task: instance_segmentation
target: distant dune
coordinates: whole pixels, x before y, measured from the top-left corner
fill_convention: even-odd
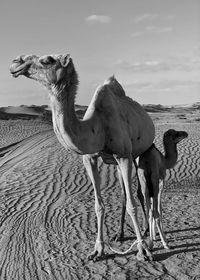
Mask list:
[[[4,120],[13,119],[31,119],[42,118],[51,120],[51,111],[48,105],[46,105],[38,106],[34,105],[30,106],[22,105],[20,106],[16,106],[0,107],[0,119]],[[76,105],[76,111],[77,115],[81,118],[84,114],[87,108],[87,106],[84,106]]]
[[[51,119],[51,114],[48,108],[48,106],[10,106],[6,107],[1,107],[0,110],[0,119],[6,120],[11,119],[34,119],[39,117],[42,118],[47,118]]]
[[[36,106],[36,105],[29,106],[25,105],[20,105],[22,106],[16,106],[0,107],[0,119],[5,119],[3,120],[12,119],[26,119],[42,117],[51,119],[51,112],[49,106],[47,105]],[[177,112],[181,110],[191,110],[200,109],[200,102],[195,102],[197,103],[181,105],[169,106],[164,106],[159,104],[157,105],[153,104],[149,104],[143,105],[143,106],[147,112],[152,112],[152,113],[156,112],[160,113],[165,112]],[[76,105],[75,108],[77,115],[81,118],[84,114],[87,109],[87,106],[81,105]]]
[[[95,263],[88,261],[87,257],[94,247],[97,229],[94,205],[94,195],[92,186],[82,162],[82,157],[77,155],[61,146],[54,133],[51,121],[51,113],[48,106],[25,106],[0,108],[0,257],[0,280],[19,280],[23,279],[54,280],[91,280],[104,279],[108,280],[145,279],[168,279],[185,280],[198,279],[200,272],[200,157],[200,113],[199,104],[186,106],[164,107],[160,105],[144,105],[155,123],[156,131],[155,144],[163,152],[162,138],[165,131],[171,128],[188,131],[189,136],[178,145],[178,161],[176,167],[167,172],[167,181],[163,196],[163,209],[164,229],[172,250],[168,251],[162,248],[160,239],[156,240],[153,251],[154,261],[150,262],[138,262],[136,258],[136,247],[126,256],[114,255],[106,245],[107,254],[104,260]],[[119,226],[121,211],[121,192],[115,166],[106,165],[99,161],[99,170],[102,176],[101,188],[106,211],[104,233],[106,242],[111,242],[112,246],[121,250],[126,250],[135,239],[130,219],[126,216],[125,231],[126,241],[121,243],[111,241]],[[82,118],[87,107],[76,105],[76,113]],[[138,206],[138,214],[140,225],[142,224],[141,210],[137,200]],[[136,194],[137,183],[133,177],[133,188]]]

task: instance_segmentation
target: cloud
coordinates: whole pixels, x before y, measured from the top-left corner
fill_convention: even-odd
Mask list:
[[[85,19],[86,22],[90,24],[99,23],[103,24],[107,24],[111,22],[112,18],[111,20],[111,17],[104,15],[91,15],[86,18]]]
[[[163,79],[151,82],[140,82],[125,84],[124,86],[126,90],[127,95],[128,95],[142,104],[163,104],[168,105],[189,103],[190,104],[199,100],[199,89],[200,83],[199,81],[187,80],[183,81],[179,80],[161,80]]]
[[[163,27],[152,26],[148,26],[142,31],[136,31],[132,33],[131,32],[131,37],[136,38],[149,33],[158,34],[168,33],[173,31],[173,28],[169,26]]]
[[[157,72],[176,71],[183,71],[185,72],[200,71],[200,61],[198,60],[194,60],[193,58],[183,57],[169,57],[168,59],[164,60],[150,60],[152,59],[147,60],[131,62],[126,60],[119,60],[116,62],[116,66],[121,69],[124,70],[133,72],[144,73],[144,72],[149,73]]]
[[[160,61],[154,60],[150,60],[139,62],[134,62],[132,63],[128,61],[124,60],[121,60],[117,62],[116,65],[122,69],[130,71],[139,72],[150,72],[165,71],[170,69],[168,63]]]
[[[157,20],[166,21],[170,21],[174,19],[176,17],[173,15],[167,15],[163,16],[158,14],[154,14],[147,13],[140,15],[136,17],[135,16],[134,22],[137,24],[145,22],[153,21]]]
[[[130,90],[140,92],[140,91],[143,92],[160,91],[164,92],[165,91],[169,91],[174,92],[172,91],[178,90],[184,88],[199,88],[200,84],[200,82],[196,80],[183,80],[167,79],[169,80],[162,79],[158,80],[150,82],[151,81],[147,81],[143,82],[139,81],[134,82],[124,83],[124,87],[128,90]]]
[[[153,20],[159,17],[158,14],[142,14],[144,15],[140,15],[136,17],[134,21],[136,22],[134,23],[137,23],[149,21]]]
[[[148,32],[157,33],[165,33],[172,32],[173,28],[169,26],[162,27],[152,26],[147,26],[146,29]]]

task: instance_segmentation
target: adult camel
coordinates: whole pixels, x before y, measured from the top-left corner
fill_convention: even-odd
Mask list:
[[[137,218],[137,210],[135,201],[132,194],[131,185],[131,177],[132,169],[134,169],[133,160],[144,152],[152,145],[155,135],[155,129],[152,120],[141,106],[136,102],[126,96],[122,87],[114,77],[109,78],[102,86],[98,87],[94,95],[84,116],[83,120],[79,120],[76,115],[74,106],[78,83],[78,76],[71,57],[68,55],[46,55],[41,57],[33,55],[18,56],[12,63],[10,68],[11,74],[15,77],[22,75],[39,82],[45,86],[49,91],[49,95],[52,111],[53,126],[56,136],[62,145],[78,154],[83,155],[83,162],[94,187],[95,201],[95,209],[97,218],[98,230],[94,250],[89,258],[95,261],[101,258],[104,254],[103,224],[104,212],[104,206],[100,189],[100,178],[97,166],[97,160],[100,156],[107,164],[117,164],[123,179],[127,200],[127,211],[131,217],[137,238],[137,245],[138,249],[137,258],[140,260],[151,258],[151,254],[145,242],[142,237]]]

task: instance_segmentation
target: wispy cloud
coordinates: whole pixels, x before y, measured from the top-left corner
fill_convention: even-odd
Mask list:
[[[139,15],[135,17],[134,21],[136,24],[149,22],[152,21],[159,20],[170,21],[174,19],[176,17],[173,15],[169,15],[171,14],[163,16],[158,14],[154,14],[146,13],[145,14]]]
[[[169,33],[173,31],[173,28],[169,26],[160,27],[156,26],[147,26],[141,31],[136,31],[132,33],[131,32],[131,37],[136,38],[141,36],[144,35],[152,33],[156,34]]]
[[[137,23],[149,21],[153,20],[157,18],[158,18],[158,14],[142,14],[144,15],[140,15],[136,17],[134,21],[136,22],[134,23]]]
[[[117,60],[116,66],[117,66],[122,69],[130,71],[139,72],[151,72],[160,71],[162,67],[162,69],[166,70],[166,65],[159,61],[155,60],[150,60],[139,62],[141,61],[131,63],[130,61],[123,60],[119,60],[118,62]]]
[[[85,18],[85,21],[90,24],[99,23],[103,24],[107,24],[111,22],[112,21],[111,17],[104,15],[97,15],[93,14],[95,15],[91,15]]]
[[[196,80],[193,80],[189,79],[185,80],[171,79],[165,80],[167,79],[159,79],[155,81],[150,81],[142,82],[140,81],[124,83],[124,85],[126,88],[127,89],[132,89],[133,91],[137,90],[138,91],[142,91],[142,92],[146,91],[150,92],[151,90],[156,91],[162,90],[162,92],[166,91],[170,91],[172,92],[180,88],[191,88],[198,87],[200,86],[200,82]]]
[[[142,73],[146,72],[151,73],[155,72],[174,71],[182,71],[187,72],[196,71],[200,72],[200,61],[196,60],[195,61],[191,58],[183,57],[181,59],[177,57],[172,57],[165,60],[150,60],[152,59],[147,60],[131,62],[126,60],[120,60],[116,62],[116,66],[120,68],[121,69],[128,71]]]
[[[163,33],[172,32],[173,30],[173,28],[169,26],[160,27],[156,26],[147,26],[146,29],[148,32],[159,33]]]

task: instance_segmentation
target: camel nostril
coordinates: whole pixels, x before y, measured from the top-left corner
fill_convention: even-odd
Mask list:
[[[18,56],[17,58],[13,60],[13,63],[23,63],[24,61],[22,57],[24,56]]]

